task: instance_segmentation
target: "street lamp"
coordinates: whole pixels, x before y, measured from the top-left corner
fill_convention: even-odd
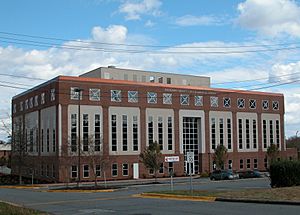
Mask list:
[[[79,186],[79,184],[81,181],[81,121],[80,104],[81,97],[83,90],[84,89],[77,88],[73,91],[78,94],[78,141],[77,139],[78,143],[78,175],[77,186]]]

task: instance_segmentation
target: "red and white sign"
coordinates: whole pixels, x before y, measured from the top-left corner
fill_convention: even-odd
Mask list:
[[[179,162],[179,156],[167,156],[169,157],[165,157],[165,162]]]

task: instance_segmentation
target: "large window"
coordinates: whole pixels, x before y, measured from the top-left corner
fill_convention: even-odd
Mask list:
[[[216,120],[215,118],[211,118],[211,135],[212,149],[215,149],[216,147]]]
[[[148,118],[148,141],[149,145],[153,143],[153,118],[154,117],[150,116]]]
[[[112,151],[117,151],[117,120],[116,115],[111,115],[111,133],[112,147]]]
[[[249,119],[244,120],[246,121],[246,148],[249,149],[250,149],[250,123]]]
[[[44,129],[41,129],[41,152],[44,152]]]
[[[256,149],[257,147],[257,124],[255,119],[252,120],[253,132],[253,148]]]
[[[266,120],[263,120],[263,147],[266,148],[267,148],[267,125]]]
[[[243,124],[242,119],[238,119],[238,133],[239,131],[238,137],[239,145],[239,149],[243,149]]]
[[[77,150],[77,115],[75,114],[71,114],[71,150],[72,152],[76,152]]]
[[[50,150],[50,133],[49,129],[47,129],[46,140],[46,149],[48,153]]]
[[[163,151],[163,119],[162,117],[158,117],[158,143],[161,151],[162,149]]]
[[[172,117],[168,117],[168,150],[172,150],[173,149],[172,144],[173,146],[172,141],[173,137],[172,132]]]
[[[275,121],[275,125],[276,129],[275,127],[276,131],[275,129],[276,137],[276,144],[279,149],[280,147],[280,129],[279,120],[277,120]]]
[[[52,151],[55,152],[56,150],[56,133],[55,129],[53,129],[52,134]]]
[[[95,114],[95,120],[94,124],[95,123],[94,127],[95,131],[94,130],[95,135],[94,133],[95,137],[95,151],[100,151],[101,149],[101,132],[100,128],[101,130],[100,124],[101,120],[100,122],[100,114]]]
[[[128,149],[128,128],[127,115],[122,115],[122,142],[123,140],[122,147],[123,151],[127,151]]]
[[[232,134],[231,123],[231,119],[229,118],[227,118],[227,147],[229,150],[232,149]]]
[[[88,151],[89,149],[89,123],[88,114],[83,114],[83,151]]]
[[[137,116],[133,116],[133,123],[132,127],[133,131],[132,129],[133,133],[133,151],[138,151],[138,118]]]
[[[220,139],[219,138],[220,145],[224,145],[224,122],[223,118],[220,118],[219,121],[219,137]]]
[[[274,137],[273,130],[274,132],[273,127],[273,120],[269,120],[270,132],[270,144],[274,144]]]

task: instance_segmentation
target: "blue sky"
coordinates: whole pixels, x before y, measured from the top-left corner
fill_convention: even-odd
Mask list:
[[[212,87],[247,89],[254,89],[276,84],[284,84],[276,87],[260,89],[264,91],[284,93],[286,105],[286,136],[293,136],[300,127],[300,82],[288,82],[300,80],[300,2],[292,0],[191,0],[187,1],[161,0],[59,0],[46,1],[32,0],[23,1],[11,0],[2,0],[0,10],[0,68],[1,85],[0,104],[0,119],[8,123],[9,117],[11,97],[24,90],[11,88],[12,85],[22,88],[29,88],[38,84],[43,81],[1,75],[5,74],[46,80],[59,75],[77,75],[100,66],[114,65],[122,68],[143,69],[147,70],[211,76],[213,83],[254,79],[262,79],[257,81],[216,85]],[[108,52],[73,49],[65,49],[64,46],[85,46],[89,48],[123,49],[123,52]],[[47,43],[47,47],[34,45],[24,45],[25,40]],[[99,45],[104,42],[114,44],[130,44],[141,45],[141,47]],[[137,54],[127,53],[133,49],[139,49],[147,52]],[[24,35],[63,39],[59,40],[40,39]],[[1,129],[0,139],[6,135]],[[210,53],[215,51],[223,53],[216,54]],[[148,46],[167,46],[153,48]],[[239,52],[232,55],[227,52]],[[256,51],[264,49],[268,51]],[[50,44],[56,43],[55,47]],[[12,35],[11,33],[23,35]]]

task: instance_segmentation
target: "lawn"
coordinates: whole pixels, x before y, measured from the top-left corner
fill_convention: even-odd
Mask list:
[[[42,212],[31,209],[15,206],[2,202],[0,202],[0,215],[46,215],[47,213]]]
[[[300,186],[297,186],[293,187],[278,188],[258,189],[246,189],[231,191],[214,191],[198,190],[194,190],[192,194],[191,194],[189,190],[177,191],[164,191],[152,192],[150,193],[165,194],[181,195],[188,196],[205,196],[223,198],[230,199],[234,198],[235,199],[260,200],[284,201],[287,201],[300,202]]]

